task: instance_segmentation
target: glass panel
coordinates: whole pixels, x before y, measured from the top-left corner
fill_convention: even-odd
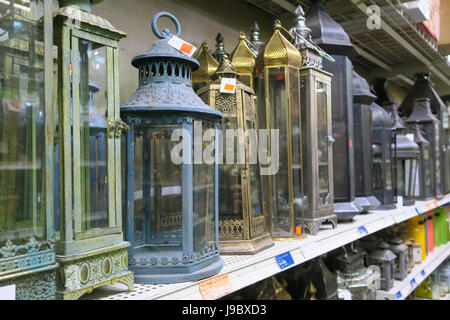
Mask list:
[[[385,145],[385,153],[386,161],[385,159],[386,169],[385,167],[386,173],[385,171],[386,177],[386,190],[392,190],[393,185],[392,181],[392,177],[391,158],[391,144],[390,142]]]
[[[441,173],[442,175],[441,168],[441,133],[438,122],[434,122],[434,138],[435,143],[434,147],[435,147],[434,151],[435,155],[435,163],[436,185],[436,192],[437,194],[442,193],[441,178]]]
[[[373,173],[372,177],[373,181],[373,187],[374,191],[377,190],[383,190],[383,180],[382,167],[382,163],[381,154],[379,153],[374,153],[373,164]]]
[[[299,91],[300,87],[299,80],[299,71],[293,68],[289,68],[289,78],[290,110],[291,131],[292,147],[292,170],[293,184],[294,206],[294,215],[295,225],[301,225],[302,211],[302,198],[303,193],[302,176],[302,160],[301,145],[302,141],[301,138],[300,115],[300,95]]]
[[[312,107],[308,105],[308,100],[311,104],[311,97],[307,93],[310,89],[310,81],[307,81],[312,77],[300,76],[300,96],[301,118],[302,142],[302,159],[303,175],[304,187],[305,189],[302,204],[304,210],[310,209],[309,199],[312,195],[312,190],[313,186],[308,182],[309,177],[313,169],[311,166],[312,164],[310,159],[311,155],[310,145],[308,142],[308,135],[307,131],[308,129],[307,120],[310,110]]]
[[[107,156],[108,152],[107,137],[107,113],[108,103],[107,96],[108,92],[106,47],[83,39],[79,39],[80,69],[80,113],[81,151],[73,150],[73,157],[81,157],[81,231],[87,231],[96,228],[108,227],[108,211]]]
[[[193,197],[194,211],[193,220],[194,252],[199,252],[214,245],[215,241],[215,190],[214,186],[215,180],[215,165],[203,163],[201,164],[193,164],[193,175],[194,179],[193,184]],[[203,151],[212,144],[214,145],[216,141],[203,141]],[[205,123],[203,123],[203,132],[211,128]],[[242,204],[238,203],[241,208],[242,208]]]
[[[272,207],[272,235],[275,237],[286,237],[291,235],[290,231],[291,229],[289,194],[289,188],[290,174],[288,170],[288,145],[287,128],[286,124],[287,120],[287,98],[285,82],[285,67],[273,68],[268,70],[269,94],[269,101],[270,129],[279,129],[279,170],[277,174],[271,177],[272,187],[271,193]]]
[[[409,176],[409,180],[406,186],[408,189],[406,195],[406,196],[411,197],[415,194],[415,190],[416,184],[415,186],[416,177],[418,173],[418,163],[417,159],[412,159],[411,162],[410,171],[407,171],[407,176]]]
[[[320,82],[316,82],[317,110],[318,147],[318,151],[319,183],[319,205],[327,205],[330,203],[329,184],[329,179],[328,172],[329,174],[328,153],[328,135],[327,102],[327,85]]]
[[[45,138],[44,133],[44,63],[43,30],[42,22],[38,22],[43,17],[43,3],[35,1],[20,2],[11,0],[0,2],[1,19],[0,24],[0,93],[1,97],[0,110],[0,248],[8,239],[17,244],[27,241],[29,237],[33,236],[38,240],[45,240],[45,212],[43,188]]]
[[[397,185],[398,195],[401,196],[405,196],[407,195],[406,190],[408,188],[409,184],[410,176],[409,176],[411,164],[411,160],[407,159],[405,160],[397,160]]]
[[[423,175],[425,179],[425,194],[427,197],[431,195],[431,167],[430,154],[429,145],[426,145],[424,149],[423,157],[424,161],[424,175]]]

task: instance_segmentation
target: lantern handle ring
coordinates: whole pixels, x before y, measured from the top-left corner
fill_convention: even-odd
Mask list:
[[[159,32],[157,27],[156,24],[158,19],[163,16],[168,18],[175,24],[176,30],[176,34],[177,38],[180,34],[181,30],[180,24],[176,17],[170,13],[168,12],[161,11],[156,14],[153,18],[151,23],[151,27],[153,32],[157,38],[161,39],[170,38],[172,35],[168,29],[164,29],[162,34]]]

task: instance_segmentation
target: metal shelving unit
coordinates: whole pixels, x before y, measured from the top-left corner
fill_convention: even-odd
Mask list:
[[[129,300],[156,300],[160,299],[179,300],[196,300],[218,298],[243,288],[338,248],[359,239],[423,213],[450,202],[450,194],[438,201],[417,202],[415,206],[398,208],[393,210],[381,211],[376,211],[363,215],[357,215],[352,223],[340,223],[336,229],[323,230],[316,236],[309,235],[305,240],[291,241],[276,241],[274,246],[254,255],[238,255],[222,256],[224,263],[224,268],[219,275],[202,281],[163,285],[151,285],[135,284],[135,292],[126,292],[125,287],[119,284],[99,288],[84,297],[84,299]],[[430,265],[425,269],[430,272],[435,268]],[[450,243],[446,248],[447,256],[450,251]],[[209,286],[209,291],[205,292],[204,288]],[[439,247],[435,252],[440,252]],[[292,257],[292,262],[288,257]]]

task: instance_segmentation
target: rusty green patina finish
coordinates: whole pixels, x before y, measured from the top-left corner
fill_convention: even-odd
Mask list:
[[[57,260],[61,266],[58,271],[57,296],[63,299],[76,299],[102,285],[119,281],[127,284],[129,291],[133,289],[133,273],[127,270],[128,261],[127,248],[129,243],[123,241],[121,212],[120,159],[120,137],[122,129],[126,129],[119,117],[118,41],[127,35],[112,26],[107,20],[90,13],[90,3],[96,3],[88,0],[76,1],[60,0],[60,8],[54,14],[55,32],[55,39],[59,49],[58,68],[59,72],[58,91],[60,152],[59,156],[60,198],[60,238],[56,245]],[[98,226],[91,208],[91,183],[89,169],[84,162],[90,161],[89,154],[90,122],[86,126],[85,107],[88,103],[86,93],[86,85],[90,80],[88,65],[90,55],[96,48],[104,48],[105,74],[100,75],[106,80],[104,91],[108,127],[104,129],[106,144],[106,175],[104,183],[107,195],[102,201],[106,201],[106,218],[105,225]]]

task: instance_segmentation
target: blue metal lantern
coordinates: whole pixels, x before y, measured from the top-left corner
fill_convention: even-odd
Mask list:
[[[192,90],[192,72],[198,69],[199,62],[167,44],[173,36],[168,29],[159,32],[156,25],[157,20],[163,16],[170,18],[177,27],[176,35],[180,35],[180,26],[178,20],[170,13],[160,12],[153,18],[152,29],[158,39],[147,52],[134,58],[131,64],[139,70],[139,88],[121,107],[121,117],[130,126],[126,138],[126,239],[132,244],[129,250],[129,268],[135,272],[135,282],[140,283],[155,284],[198,280],[219,273],[223,266],[223,262],[219,255],[218,240],[218,154],[215,150],[215,143],[218,139],[220,121],[222,114],[204,103]],[[203,153],[203,148],[211,150],[213,161],[198,159]],[[182,161],[174,160],[174,153],[182,154]],[[204,141],[202,132],[206,135],[210,133],[210,140]],[[181,145],[181,152],[174,152]]]

